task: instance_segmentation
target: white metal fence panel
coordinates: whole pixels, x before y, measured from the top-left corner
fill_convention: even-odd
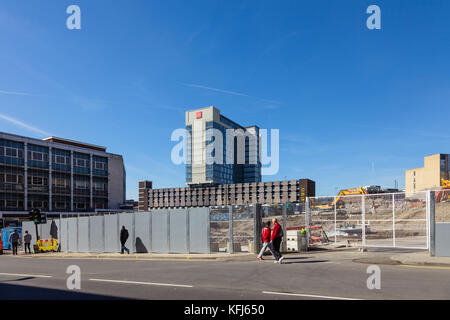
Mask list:
[[[97,253],[101,253],[105,252],[104,235],[104,216],[90,216],[89,219],[89,242],[90,252]]]
[[[80,252],[85,253],[90,252],[89,243],[89,217],[79,217],[78,220],[78,252]]]
[[[69,218],[67,219],[68,223],[68,251],[71,252],[78,252],[78,222],[77,218]]]
[[[135,225],[135,235],[136,253],[147,253],[151,251],[151,214],[148,212],[144,212],[142,213],[138,212],[134,213]]]
[[[61,247],[61,251],[63,252],[67,252],[68,250],[68,220],[66,219],[60,219],[59,222],[60,227],[59,230],[60,237],[59,242]]]
[[[174,209],[170,211],[169,224],[170,234],[170,253],[189,253],[188,243],[188,215],[187,210],[183,209]]]
[[[189,251],[192,253],[210,253],[209,244],[209,237],[208,239],[209,231],[209,208],[189,208]]]
[[[169,235],[168,231],[169,217],[168,210],[155,210],[151,212],[152,216],[152,252],[159,253],[169,253]]]
[[[119,237],[120,232],[118,215],[104,215],[104,234],[105,252],[109,253],[120,252]]]

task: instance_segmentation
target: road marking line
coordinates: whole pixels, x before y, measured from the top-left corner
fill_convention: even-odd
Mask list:
[[[319,298],[325,299],[342,300],[363,300],[361,299],[351,298],[339,297],[327,296],[315,295],[305,294],[287,293],[277,292],[263,291],[262,293],[268,294],[279,295],[298,296],[302,297]]]
[[[45,275],[39,275],[25,274],[21,274],[5,273],[0,273],[0,275],[9,276],[20,276],[27,277],[44,278],[50,278],[53,276]]]
[[[117,283],[132,284],[149,285],[162,286],[181,287],[186,287],[191,288],[194,286],[190,285],[171,284],[161,283],[142,282],[134,281],[117,280],[99,279],[89,279],[90,281],[105,282]]]

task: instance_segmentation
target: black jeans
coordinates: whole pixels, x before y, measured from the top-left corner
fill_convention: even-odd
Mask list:
[[[12,242],[12,245],[13,255],[17,255],[18,247],[18,242]]]
[[[27,248],[28,250],[28,251],[31,255],[30,243],[25,243],[25,253],[27,253]]]
[[[278,237],[273,240],[273,244],[274,252],[276,256],[275,259],[278,260],[282,257],[281,253],[280,252],[280,247],[282,239],[282,237]]]

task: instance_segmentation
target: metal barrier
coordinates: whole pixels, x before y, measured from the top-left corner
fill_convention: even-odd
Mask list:
[[[307,199],[310,230],[315,226],[325,234],[325,238],[320,238],[321,242],[342,243],[350,246],[396,248],[429,249],[429,221],[427,209],[427,192],[416,192],[414,193],[403,193],[356,195],[337,197],[313,197]],[[309,236],[310,242],[316,238],[312,229]]]
[[[434,198],[430,200],[430,192],[417,192],[415,193],[403,193],[316,197],[307,197],[305,203],[290,203],[266,205],[257,204],[173,209],[157,209],[150,212],[120,213],[115,214],[82,216],[62,219],[49,219],[46,225],[39,226],[40,237],[58,239],[62,251],[71,252],[120,252],[119,234],[122,226],[126,226],[130,236],[125,245],[133,252],[142,253],[218,253],[257,252],[261,247],[261,228],[275,217],[285,231],[305,229],[308,245],[319,245],[327,243],[342,244],[350,246],[396,248],[429,249],[433,214]],[[450,207],[446,199],[441,201],[438,211],[450,218]],[[24,226],[33,236],[34,226],[31,222],[25,222]],[[281,246],[282,251],[287,251],[286,235]],[[435,218],[441,219],[438,213]]]

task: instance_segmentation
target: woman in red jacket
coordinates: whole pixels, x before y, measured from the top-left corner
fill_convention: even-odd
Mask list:
[[[266,226],[263,228],[262,233],[262,238],[263,246],[257,258],[259,260],[264,260],[262,257],[267,247],[269,249],[273,256],[274,254],[274,253],[270,244],[271,236],[270,221],[268,221]]]
[[[273,221],[274,225],[272,232],[270,243],[273,247],[273,254],[275,259],[275,263],[282,263],[283,258],[280,252],[280,247],[282,239],[283,232],[282,231],[281,226],[278,222],[276,218],[275,218],[271,221]]]

